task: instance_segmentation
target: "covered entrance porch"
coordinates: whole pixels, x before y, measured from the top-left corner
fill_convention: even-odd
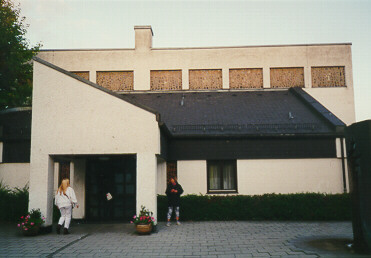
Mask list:
[[[56,191],[60,183],[62,178],[69,178],[72,187],[74,188],[80,207],[73,210],[73,218],[85,220],[89,222],[127,222],[136,213],[137,173],[136,164],[137,158],[135,154],[127,154],[123,155],[69,155],[53,156],[54,164],[54,190]],[[106,199],[108,193],[112,196],[111,200]]]

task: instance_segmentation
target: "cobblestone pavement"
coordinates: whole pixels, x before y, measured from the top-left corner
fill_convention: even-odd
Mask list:
[[[356,255],[345,248],[331,248],[319,249],[307,244],[313,240],[320,242],[328,239],[348,241],[352,240],[352,229],[351,222],[184,222],[178,227],[174,223],[168,228],[161,222],[157,227],[157,232],[147,236],[140,236],[134,233],[134,226],[129,224],[72,224],[71,235],[58,235],[54,232],[49,234],[32,237],[23,237],[14,225],[0,224],[0,257],[62,257],[195,257],[311,257],[365,257],[367,256]]]

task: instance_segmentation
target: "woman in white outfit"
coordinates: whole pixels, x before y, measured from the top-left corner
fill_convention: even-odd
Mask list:
[[[61,216],[58,223],[57,228],[57,232],[59,235],[63,224],[64,222],[64,234],[69,234],[69,233],[68,229],[71,221],[72,209],[76,204],[77,209],[78,208],[77,201],[74,190],[70,187],[69,179],[63,179],[60,186],[57,191],[55,198],[55,204],[58,208],[60,210]]]

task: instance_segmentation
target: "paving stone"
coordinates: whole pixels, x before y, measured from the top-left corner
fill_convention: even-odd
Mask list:
[[[242,222],[233,221],[229,222],[185,222],[180,226],[166,227],[164,223],[158,223],[158,233],[147,236],[140,236],[135,234],[132,225],[126,224],[100,224],[96,225],[88,224],[73,224],[71,230],[72,234],[67,236],[54,234],[42,235],[30,238],[24,237],[15,229],[14,225],[0,224],[0,257],[46,257],[51,254],[55,257],[65,256],[72,257],[187,257],[311,257],[332,256],[329,252],[308,250],[295,244],[305,238],[318,239],[329,237],[327,236],[353,239],[351,222],[273,222],[269,221],[259,222]],[[346,257],[362,257],[347,252]],[[337,253],[333,257],[343,257]]]

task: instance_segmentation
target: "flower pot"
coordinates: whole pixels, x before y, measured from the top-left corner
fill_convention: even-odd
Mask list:
[[[29,230],[22,229],[22,234],[25,236],[34,236],[38,235],[40,228],[40,226],[35,226],[28,229]]]
[[[137,224],[136,226],[136,230],[138,233],[139,234],[143,235],[150,234],[152,231],[152,224]]]

